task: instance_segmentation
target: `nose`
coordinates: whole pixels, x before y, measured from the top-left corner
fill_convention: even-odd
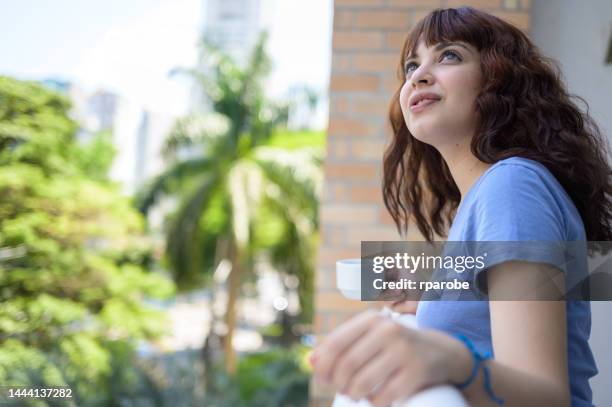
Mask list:
[[[434,81],[434,78],[431,72],[428,64],[422,64],[413,72],[410,78],[413,87],[416,88],[419,84],[424,85],[432,85]]]

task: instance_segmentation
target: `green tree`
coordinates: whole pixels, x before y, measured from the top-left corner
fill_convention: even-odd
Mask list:
[[[235,376],[229,376],[219,368],[214,370],[214,382],[207,394],[207,402],[211,405],[222,407],[268,407],[272,406],[293,407],[304,407],[308,405],[308,394],[311,371],[309,364],[306,360],[309,349],[303,346],[294,346],[290,348],[274,348],[259,352],[249,353],[240,358]]]
[[[75,138],[78,125],[69,118],[70,103],[62,96],[35,83],[0,76],[0,383],[5,385],[70,386],[79,405],[100,405],[117,404],[146,387],[147,380],[131,365],[138,340],[155,337],[163,327],[162,314],[142,304],[145,298],[170,296],[174,289],[170,280],[148,270],[151,265],[151,251],[142,235],[143,219],[116,187],[104,178],[113,154],[108,135],[102,134],[87,145],[80,145]]]
[[[269,70],[269,60],[264,50],[265,36],[262,36],[255,46],[245,67],[241,67],[234,59],[209,44],[206,45],[204,70],[182,70],[196,79],[212,106],[211,114],[194,114],[177,122],[166,143],[165,155],[173,163],[167,171],[152,181],[139,197],[140,207],[145,213],[160,195],[174,193],[180,197],[180,206],[169,224],[167,234],[167,252],[170,266],[180,286],[193,284],[212,272],[222,259],[229,259],[231,266],[227,282],[228,298],[224,321],[229,330],[224,338],[225,367],[229,373],[235,370],[235,356],[231,346],[236,317],[236,303],[242,283],[252,274],[255,254],[267,250],[279,271],[298,277],[302,318],[307,321],[312,317],[313,261],[318,226],[317,221],[318,191],[320,187],[322,148],[292,150],[272,146],[270,142],[276,127],[283,119],[286,108],[272,105],[264,95],[263,82]]]

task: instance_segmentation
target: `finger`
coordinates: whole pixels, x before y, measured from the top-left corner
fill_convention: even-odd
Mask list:
[[[313,368],[317,361],[317,355],[312,351],[311,351],[308,356],[308,360],[311,368]]]
[[[398,364],[397,354],[391,349],[384,349],[379,355],[355,374],[347,385],[345,389],[342,393],[355,400],[361,399],[373,391],[376,386],[380,386],[391,378],[402,366]]]
[[[410,300],[404,300],[396,302],[392,305],[392,310],[399,313],[405,313],[416,314],[418,306],[418,301]]]
[[[321,380],[325,382],[331,382],[331,376],[332,368],[336,363],[338,358],[347,348],[365,333],[377,318],[382,318],[378,313],[371,311],[367,311],[360,314],[339,326],[333,331],[329,335],[315,351],[317,362],[313,373]]]
[[[381,338],[383,333],[389,331],[385,328],[387,323],[394,324],[391,320],[375,321],[370,329],[344,352],[340,355],[335,366],[332,366],[331,379],[334,386],[340,390],[345,389],[347,385],[355,374],[367,364],[371,363],[373,359],[378,358],[380,353],[385,345]]]
[[[368,398],[374,407],[385,407],[396,401],[401,400],[415,393],[420,384],[416,383],[411,377],[409,373],[412,370],[403,368],[397,371],[372,394],[368,396]]]

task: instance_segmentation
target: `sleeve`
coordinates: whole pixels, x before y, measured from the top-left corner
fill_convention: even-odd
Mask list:
[[[484,267],[477,272],[475,277],[478,289],[482,289],[482,279],[477,276],[487,269],[507,261],[517,260],[551,264],[566,273],[565,239],[565,221],[562,209],[551,189],[559,184],[545,178],[552,174],[543,174],[529,167],[516,164],[504,164],[494,169],[480,185],[474,214],[475,218],[476,252],[485,256]]]
[[[564,240],[565,232],[564,220],[562,211],[555,198],[541,174],[530,168],[520,165],[506,164],[500,166],[490,173],[488,178],[484,180],[479,189],[479,194],[476,204],[476,239],[480,241],[559,241]]]

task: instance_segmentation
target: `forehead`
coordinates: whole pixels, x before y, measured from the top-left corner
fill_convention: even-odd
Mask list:
[[[413,28],[405,42],[403,50],[403,55],[405,58],[414,53],[422,42],[428,48],[444,42],[449,43],[462,43],[466,45],[470,45],[471,49],[478,51],[485,47],[489,37],[487,30],[470,12],[462,8],[458,9],[452,9],[435,11],[423,19]]]
[[[453,41],[447,40],[443,40],[439,42],[428,44],[420,38],[414,48],[407,50],[406,59],[414,58],[419,56],[425,53],[432,52],[440,50],[449,46],[457,46],[465,49],[470,52],[475,53],[477,52],[476,48],[470,44],[466,42],[458,40]]]

